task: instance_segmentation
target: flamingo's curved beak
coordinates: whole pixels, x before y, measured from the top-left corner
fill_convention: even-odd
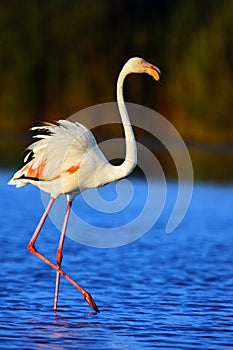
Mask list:
[[[161,77],[161,72],[158,67],[155,66],[145,61],[141,61],[143,62],[141,63],[144,69],[145,69],[145,73],[146,73],[152,76],[156,81],[160,81]]]

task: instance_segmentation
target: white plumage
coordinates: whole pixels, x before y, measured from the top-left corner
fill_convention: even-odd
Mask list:
[[[108,166],[109,164],[99,148],[91,131],[81,124],[68,121],[69,120],[60,120],[55,124],[47,123],[41,126],[33,127],[32,130],[39,132],[34,138],[40,139],[32,144],[27,148],[28,152],[24,160],[26,164],[23,168],[16,172],[13,179],[8,183],[17,187],[21,187],[29,183],[37,186],[43,190],[50,193],[52,197],[57,198],[60,194],[75,195],[88,188],[99,187],[102,183],[98,181],[98,177],[90,177],[94,170],[97,174],[103,166]],[[29,158],[33,158],[28,162]]]

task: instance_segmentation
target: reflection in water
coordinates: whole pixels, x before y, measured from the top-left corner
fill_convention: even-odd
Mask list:
[[[63,349],[70,346],[70,347],[81,348],[85,346],[85,348],[101,348],[101,346],[113,349],[130,349],[124,339],[127,335],[128,329],[124,327],[112,323],[108,325],[101,322],[103,321],[94,321],[91,318],[90,322],[83,320],[94,315],[80,314],[75,316],[60,316],[56,315],[53,321],[51,316],[48,321],[40,322],[36,320],[31,320],[27,323],[30,330],[25,338],[27,344],[36,344],[41,348],[51,345],[55,349]],[[84,319],[81,321],[77,321],[78,318]],[[132,339],[131,347],[134,343]]]

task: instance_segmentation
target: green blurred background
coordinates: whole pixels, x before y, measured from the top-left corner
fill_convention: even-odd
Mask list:
[[[150,77],[133,76],[128,79],[125,88],[125,97],[127,101],[144,105],[156,110],[173,123],[187,144],[193,161],[196,179],[233,181],[233,120],[232,115],[233,105],[232,92],[233,70],[233,0],[160,0],[156,1],[130,0],[75,0],[50,0],[6,1],[0,0],[0,79],[1,83],[0,96],[0,148],[1,166],[16,166],[20,164],[22,151],[30,142],[31,135],[28,130],[34,121],[47,120],[53,121],[62,118],[66,118],[77,111],[95,104],[115,101],[116,76],[127,59],[135,55],[143,57],[160,67],[163,74],[162,87],[158,88]],[[162,162],[172,176],[175,169],[170,168],[167,156],[161,156]],[[100,132],[109,133],[109,128]],[[116,129],[112,126],[111,133]]]

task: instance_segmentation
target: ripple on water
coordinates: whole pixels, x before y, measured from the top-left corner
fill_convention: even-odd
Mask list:
[[[1,263],[0,315],[1,319],[0,329],[1,349],[70,349],[79,348],[104,350],[109,349],[226,349],[232,348],[233,320],[233,293],[232,254],[233,250],[232,217],[231,209],[233,190],[231,186],[215,186],[197,185],[189,211],[181,225],[173,234],[167,235],[163,231],[166,224],[166,209],[157,225],[143,237],[132,244],[113,249],[96,249],[79,245],[68,238],[65,243],[63,266],[65,270],[90,291],[101,311],[98,315],[94,315],[80,294],[65,280],[61,280],[59,312],[55,315],[52,311],[55,274],[50,268],[27,252],[27,244],[42,211],[39,194],[30,187],[25,191],[11,191],[11,197],[7,195],[8,187],[3,187],[3,211],[7,206],[12,209],[0,217]],[[59,233],[52,224],[48,223],[39,243],[40,249],[54,260]],[[224,202],[224,206],[217,205]]]

